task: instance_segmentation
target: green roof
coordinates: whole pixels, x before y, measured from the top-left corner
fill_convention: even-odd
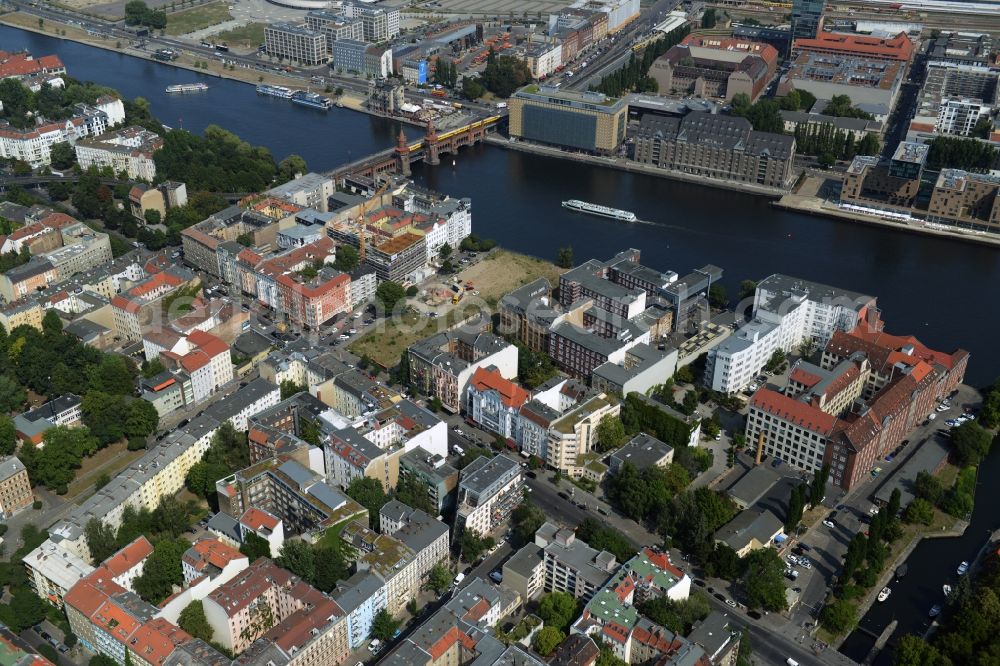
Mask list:
[[[564,434],[569,434],[574,432],[576,425],[583,419],[588,417],[595,412],[615,404],[615,402],[608,397],[595,396],[584,403],[565,416],[553,423],[552,427]]]

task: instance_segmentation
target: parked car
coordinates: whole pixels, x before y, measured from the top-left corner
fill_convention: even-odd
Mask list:
[[[827,527],[832,529],[836,527],[836,525],[833,521],[826,519],[824,521],[823,519],[823,524]]]

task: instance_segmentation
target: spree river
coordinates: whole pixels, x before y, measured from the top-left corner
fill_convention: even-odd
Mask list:
[[[973,354],[966,381],[975,385],[991,383],[1000,371],[1000,310],[990,304],[1000,273],[997,250],[971,244],[902,233],[775,210],[762,198],[483,145],[472,147],[434,167],[416,165],[413,177],[424,186],[474,201],[474,232],[515,250],[553,259],[559,247],[571,245],[578,261],[591,257],[605,258],[628,246],[642,250],[643,263],[682,274],[710,262],[723,268],[730,295],[741,281],[780,272],[876,295],[891,332],[912,333],[931,346],[949,350],[962,346]],[[251,86],[0,25],[0,49],[27,48],[36,55],[58,53],[73,77],[114,87],[127,97],[143,96],[151,102],[153,113],[165,123],[198,132],[213,123],[239,134],[246,141],[268,147],[278,160],[294,152],[304,157],[312,169],[325,170],[394,144],[396,123],[337,108],[325,113],[258,96]],[[964,538],[924,542],[909,560],[909,575],[895,586],[892,597],[863,619],[862,626],[877,634],[893,619],[900,620],[900,631],[920,631],[928,608],[959,560],[971,560],[991,530],[1000,524],[992,508],[1000,503],[1000,484],[981,483],[971,527]],[[571,213],[559,207],[562,200],[576,198],[634,211],[646,224],[625,224]],[[204,94],[166,95],[165,86],[201,80],[212,87]],[[872,639],[857,632],[844,647],[851,657],[862,659]],[[1000,477],[1000,452],[994,452],[983,466],[981,479]]]

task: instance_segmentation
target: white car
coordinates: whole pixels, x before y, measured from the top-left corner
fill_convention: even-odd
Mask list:
[[[836,527],[836,526],[831,520],[827,519],[825,519],[824,521],[823,519],[823,524],[827,527],[832,529]]]

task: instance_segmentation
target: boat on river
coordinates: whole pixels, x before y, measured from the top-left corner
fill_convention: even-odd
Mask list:
[[[202,92],[208,90],[209,86],[207,84],[198,82],[200,83],[178,84],[169,86],[164,90],[168,93],[185,93]]]
[[[632,212],[599,205],[578,200],[562,201],[562,207],[579,212],[587,213],[593,215],[615,219],[628,222],[633,222],[637,220],[637,216]]]
[[[879,593],[877,598],[879,602],[883,602],[887,600],[891,593],[891,589],[888,587],[884,587]]]

